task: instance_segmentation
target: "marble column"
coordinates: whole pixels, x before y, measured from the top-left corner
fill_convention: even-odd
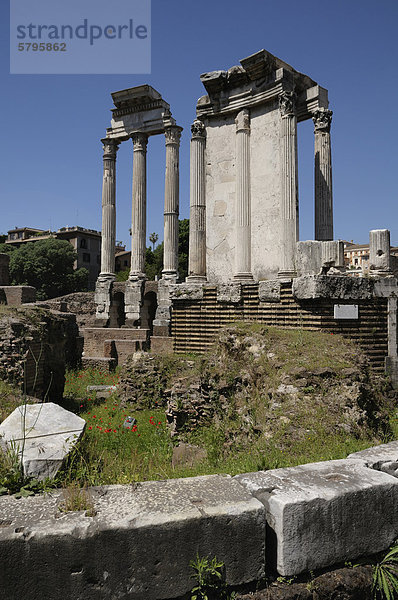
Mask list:
[[[179,147],[182,128],[177,126],[170,126],[165,129],[166,157],[165,188],[164,229],[164,267],[162,273],[163,279],[172,279],[176,280],[178,277],[178,229],[179,225],[178,221],[179,211]]]
[[[206,134],[204,124],[199,120],[195,120],[191,128],[192,136],[190,150],[190,219],[189,242],[189,264],[187,281],[192,282],[202,282],[206,281],[206,215],[205,192],[205,156]]]
[[[369,234],[369,266],[371,274],[375,274],[379,275],[386,274],[391,274],[390,243],[390,231],[386,229],[381,229],[377,230],[371,230]]]
[[[130,281],[134,281],[145,278],[146,231],[146,156],[148,137],[145,133],[137,132],[132,134],[133,148],[133,182],[132,205],[132,222],[131,231],[132,235],[131,248],[131,267],[129,277]]]
[[[251,213],[250,190],[250,115],[248,109],[243,109],[238,114],[235,120],[236,128],[236,194],[235,217],[236,238],[235,251],[235,269],[234,280],[243,281],[249,281],[253,280],[251,269]]]
[[[102,279],[108,279],[113,281],[115,278],[115,253],[116,231],[116,209],[115,205],[116,193],[116,155],[119,143],[116,139],[109,138],[102,139],[104,152],[103,157],[103,176],[102,199],[102,225],[101,248],[101,272],[99,277]]]
[[[282,232],[281,264],[278,277],[292,277],[296,274],[295,263],[296,243],[298,239],[298,190],[297,167],[297,120],[295,108],[296,94],[291,91],[283,91],[279,97],[279,102],[281,117],[281,218]]]
[[[315,147],[315,239],[324,241],[333,240],[333,207],[332,184],[331,144],[330,135],[330,130],[332,118],[332,111],[324,108],[320,108],[313,112]]]

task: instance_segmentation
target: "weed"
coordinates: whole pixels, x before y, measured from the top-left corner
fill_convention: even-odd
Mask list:
[[[95,516],[95,511],[93,502],[86,486],[82,487],[75,481],[73,481],[64,486],[64,500],[58,507],[61,512],[82,511],[86,511],[86,516]]]
[[[398,594],[398,544],[393,546],[381,561],[374,565],[373,572],[373,584],[372,588],[373,592],[373,596],[375,600],[394,600]]]
[[[191,600],[231,600],[234,596],[229,594],[226,587],[225,578],[225,566],[222,561],[218,561],[216,557],[211,558],[207,557],[201,557],[197,554],[196,559],[191,561],[190,566],[194,571],[192,577],[197,580],[197,584],[191,591]]]

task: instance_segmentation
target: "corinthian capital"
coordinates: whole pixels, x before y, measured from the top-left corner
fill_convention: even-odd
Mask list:
[[[193,138],[204,138],[205,136],[205,127],[203,123],[203,122],[196,118],[191,127],[192,137]]]
[[[242,109],[238,114],[235,119],[236,129],[237,132],[242,131],[250,131],[250,114],[248,109]]]
[[[330,132],[331,123],[332,119],[333,112],[325,108],[319,108],[312,113],[312,118],[314,122],[314,131],[317,132],[319,131]]]
[[[296,106],[296,96],[295,92],[291,91],[283,91],[279,96],[279,106],[282,117],[296,114],[295,113]]]
[[[166,146],[170,144],[174,144],[179,145],[181,136],[182,128],[178,126],[170,126],[165,129],[165,140]]]
[[[115,139],[111,138],[105,138],[101,139],[102,145],[103,143],[104,158],[111,158],[116,159],[116,153],[118,149],[120,142]]]
[[[146,152],[147,149],[148,137],[145,133],[139,132],[134,132],[131,136],[131,137],[133,144],[133,152],[140,151]]]

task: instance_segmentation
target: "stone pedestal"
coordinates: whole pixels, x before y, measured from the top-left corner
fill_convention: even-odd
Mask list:
[[[315,145],[315,240],[333,240],[333,210],[332,177],[331,147],[330,136],[330,129],[332,118],[332,111],[324,108],[320,108],[313,113]]]
[[[390,255],[390,231],[386,229],[381,229],[377,230],[371,230],[369,236],[369,264],[371,273],[376,275],[391,274]]]
[[[172,303],[170,296],[170,285],[172,281],[165,279],[163,279],[158,282],[158,287],[157,300],[158,304],[154,321],[153,322],[153,330],[155,336],[170,336],[171,309]]]
[[[200,120],[195,120],[191,127],[192,135],[190,151],[190,219],[189,244],[189,264],[187,280],[193,282],[202,282],[206,281],[206,221],[205,186],[205,149],[206,139],[205,128],[203,124]]]
[[[146,156],[148,136],[143,133],[137,132],[132,135],[134,160],[133,169],[132,221],[131,233],[132,233],[131,267],[129,276],[129,280],[136,281],[145,278],[146,229]]]
[[[164,219],[164,267],[162,273],[163,278],[176,280],[178,277],[178,227],[179,205],[179,147],[182,128],[177,126],[170,126],[165,130],[166,148],[165,198]]]
[[[104,150],[103,159],[103,176],[102,199],[102,227],[101,250],[101,269],[100,278],[114,280],[115,260],[116,224],[116,210],[115,206],[116,192],[116,153],[118,149],[119,142],[113,139],[105,138],[100,141],[102,141]]]
[[[145,282],[145,278],[137,278],[136,280],[130,279],[126,282],[125,293],[125,328],[139,327],[141,323],[141,308],[143,303],[143,299]]]
[[[330,241],[325,241],[321,242],[321,249],[322,269],[324,273],[333,274],[343,273],[346,270],[344,258],[344,242],[340,240],[334,240]]]
[[[107,326],[109,321],[111,302],[111,296],[113,283],[113,279],[107,276],[103,277],[99,276],[96,283],[94,300],[96,305],[96,325],[100,327],[101,326]]]
[[[235,120],[236,128],[236,205],[235,209],[236,217],[235,273],[234,280],[241,281],[252,281],[253,277],[251,271],[251,214],[250,191],[250,117],[248,108],[239,112]]]
[[[282,235],[281,264],[278,276],[282,278],[295,276],[295,255],[296,243],[298,239],[298,192],[297,169],[297,119],[295,111],[295,103],[296,97],[294,92],[288,91],[283,91],[279,97],[281,117],[281,209]]]

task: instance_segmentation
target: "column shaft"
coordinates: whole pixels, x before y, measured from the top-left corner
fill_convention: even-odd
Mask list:
[[[147,135],[142,133],[135,133],[132,135],[134,160],[133,169],[132,217],[131,267],[129,278],[133,280],[145,278],[146,231],[146,163]]]
[[[298,191],[297,168],[297,118],[295,112],[295,94],[292,92],[283,92],[280,97],[281,121],[281,204],[282,238],[281,269],[280,267],[279,276],[293,276],[295,273],[295,263],[296,243],[298,239]]]
[[[165,198],[164,219],[164,267],[162,273],[164,278],[178,278],[178,227],[179,205],[179,145],[182,128],[175,126],[170,126],[165,130],[166,146]]]
[[[332,117],[332,111],[322,108],[317,110],[313,113],[314,129],[315,161],[315,171],[314,175],[315,187],[315,240],[333,240],[333,206],[332,183],[332,173],[331,150],[330,129]]]
[[[100,277],[104,277],[114,279],[115,261],[116,221],[116,209],[115,205],[116,193],[116,154],[119,142],[113,139],[105,138],[101,140],[104,148],[103,163],[102,211],[102,226],[101,249],[101,272]]]
[[[191,128],[192,136],[190,150],[190,220],[189,243],[189,275],[187,279],[190,281],[206,281],[206,216],[205,193],[205,127],[201,121],[195,120]]]
[[[237,116],[235,120],[236,126],[236,212],[235,216],[236,222],[235,270],[234,280],[252,280],[251,267],[251,213],[250,190],[250,118],[248,109],[243,109]]]

